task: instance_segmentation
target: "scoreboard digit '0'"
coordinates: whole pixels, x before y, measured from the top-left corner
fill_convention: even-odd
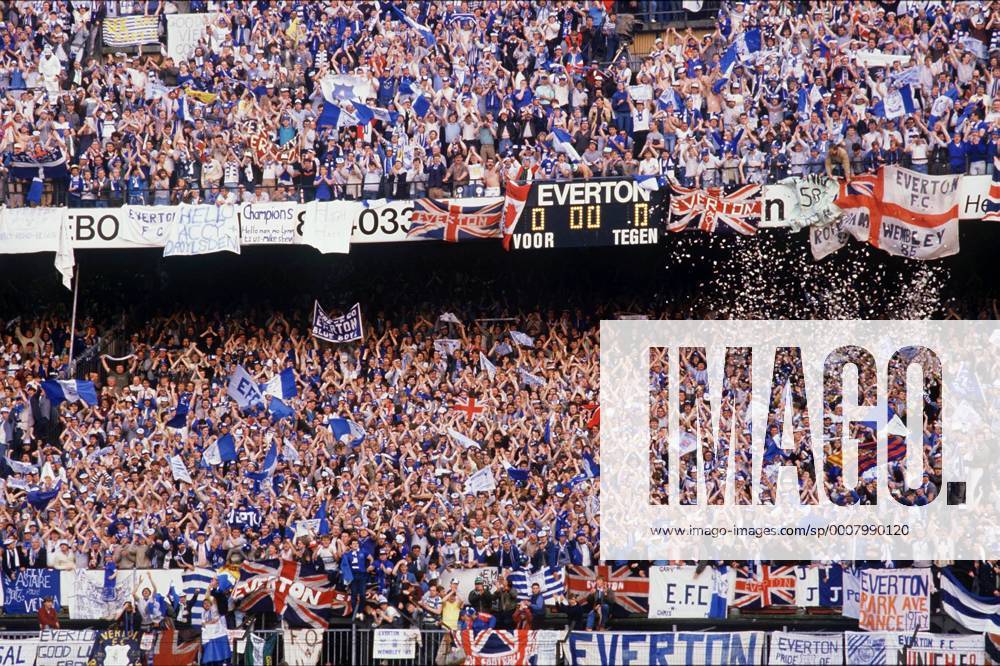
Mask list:
[[[593,180],[578,182],[552,182],[534,183],[528,196],[525,208],[511,239],[511,248],[519,250],[613,246],[656,245],[660,231],[659,218],[663,194],[642,189],[631,179]]]

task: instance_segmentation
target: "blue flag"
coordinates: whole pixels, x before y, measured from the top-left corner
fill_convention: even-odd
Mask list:
[[[95,385],[92,381],[78,380],[47,380],[42,382],[41,386],[46,395],[54,405],[64,401],[74,402],[80,400],[92,406],[98,403]]]
[[[259,482],[264,480],[273,474],[276,467],[278,455],[277,446],[276,442],[272,442],[270,449],[266,455],[260,472],[246,472],[245,476]]]
[[[358,424],[348,419],[338,417],[330,420],[328,424],[335,438],[339,441],[347,441],[353,447],[358,446],[364,439],[366,434],[363,428]]]
[[[319,525],[317,531],[318,535],[322,536],[330,533],[330,528],[327,516],[327,501],[324,499],[321,503],[319,508],[315,517],[319,520]]]
[[[437,43],[433,33],[427,26],[421,24],[407,16],[404,12],[394,5],[389,5],[388,7],[394,17],[418,32],[424,40],[428,46],[433,46]]]
[[[272,396],[268,406],[268,410],[272,417],[279,420],[289,417],[293,417],[294,412],[288,405],[278,398]]]
[[[738,64],[742,64],[751,60],[752,54],[760,51],[761,45],[761,34],[759,29],[752,29],[739,35],[723,55],[720,61],[721,71],[724,77],[729,77],[734,67]]]
[[[294,370],[291,368],[286,368],[273,377],[267,382],[261,386],[262,392],[266,395],[270,395],[284,400],[297,396],[297,391]]]
[[[45,509],[51,500],[57,496],[60,490],[61,484],[60,480],[52,490],[44,491],[31,491],[27,493],[27,501],[31,506],[40,511]]]

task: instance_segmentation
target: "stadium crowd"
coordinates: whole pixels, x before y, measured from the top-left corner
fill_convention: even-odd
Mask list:
[[[0,147],[5,156],[64,152],[72,170],[44,193],[18,180],[4,188],[9,204],[65,203],[76,206],[378,197],[410,197],[497,194],[509,178],[563,179],[640,174],[670,175],[687,185],[758,183],[825,171],[850,174],[898,163],[923,171],[987,173],[995,156],[1000,106],[995,4],[979,2],[793,2],[724,0],[715,30],[704,34],[667,28],[643,57],[628,52],[635,17],[648,18],[664,3],[599,0],[436,3],[325,2],[243,3],[144,1],[105,3],[6,3],[0,10],[0,84],[5,121]],[[178,62],[162,54],[132,56],[100,50],[101,24],[109,15],[179,11],[219,11],[190,58]],[[344,112],[330,126],[321,82],[330,75],[351,77],[372,95],[365,99],[339,98]],[[344,121],[359,112],[352,102],[383,111],[362,125]]]

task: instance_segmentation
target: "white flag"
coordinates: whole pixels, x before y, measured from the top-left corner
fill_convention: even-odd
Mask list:
[[[439,316],[439,320],[458,325],[462,324],[461,322],[454,313],[446,312]]]
[[[188,471],[182,458],[177,455],[175,455],[170,458],[170,465],[172,474],[174,479],[193,485],[193,481]]]
[[[435,339],[433,344],[435,351],[446,355],[453,356],[456,350],[458,350],[461,344],[460,340],[443,338],[439,339]]]
[[[540,387],[545,385],[545,380],[522,369],[519,369],[519,373],[522,383],[530,387]]]
[[[216,441],[211,444],[203,453],[203,459],[205,463],[211,466],[218,466],[222,464],[222,461],[219,449],[218,442]]]
[[[480,444],[474,440],[464,435],[453,429],[448,430],[449,435],[465,448],[481,448]]]
[[[285,442],[282,452],[285,459],[293,463],[298,464],[301,462],[301,457],[293,445],[289,442]]]
[[[483,352],[480,352],[480,366],[482,370],[488,374],[492,381],[495,377],[497,370],[496,366],[491,362]]]
[[[474,494],[478,492],[484,492],[491,491],[496,489],[496,483],[491,468],[487,466],[477,471],[466,480],[465,485],[465,494]]]
[[[526,334],[521,332],[512,330],[510,333],[511,338],[520,346],[525,346],[530,347],[534,345],[534,339]]]

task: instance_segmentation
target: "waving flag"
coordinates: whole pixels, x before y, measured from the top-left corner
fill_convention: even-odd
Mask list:
[[[670,202],[670,217],[667,226],[668,230],[676,232],[691,228],[696,228],[709,233],[732,231],[745,235],[756,234],[761,215],[761,187],[757,185],[746,185],[736,187],[700,189],[672,186],[673,192]]]
[[[552,146],[556,153],[561,153],[565,154],[572,164],[578,162],[582,159],[572,143],[572,136],[564,129],[556,127],[551,130]]]
[[[411,227],[407,236],[441,240],[448,242],[456,242],[486,238],[499,238],[502,234],[501,223],[504,207],[504,200],[499,198],[493,202],[481,205],[462,205],[434,199],[425,198],[413,201],[413,212],[411,216]]]
[[[516,330],[511,330],[510,335],[511,337],[517,345],[527,347],[534,347],[534,338]]]
[[[227,394],[243,409],[264,402],[263,394],[251,375],[239,364],[231,375],[227,389]]]
[[[202,626],[203,601],[209,590],[209,586],[215,578],[215,573],[207,569],[195,569],[190,571],[185,571],[182,575],[182,592],[187,597],[186,601],[190,602],[193,598],[195,602],[191,607],[191,616],[189,620],[192,625],[198,627]]]
[[[552,567],[547,567],[537,572],[533,573],[526,571],[516,571],[508,574],[508,580],[519,599],[530,599],[532,585],[538,583],[545,600],[549,601],[555,597],[565,594],[565,588],[563,570]]]
[[[273,473],[276,467],[278,455],[277,446],[277,442],[272,442],[269,450],[266,455],[260,471],[258,472],[244,472],[245,476],[259,482],[269,478]]]
[[[506,187],[506,195],[503,213],[503,246],[505,250],[510,250],[510,239],[523,212],[531,186],[529,182],[521,184],[509,180]]]
[[[159,42],[158,26],[160,17],[153,15],[149,16],[135,15],[122,17],[106,17],[103,22],[103,38],[105,46],[116,47],[124,47],[155,43]]]
[[[685,108],[684,101],[679,92],[669,86],[656,100],[659,109],[664,110],[668,108],[668,106],[672,106],[675,111],[678,111]]]
[[[427,46],[434,46],[436,42],[433,32],[426,26],[409,17],[398,7],[394,5],[389,5],[389,9],[394,17],[407,25],[419,33],[424,40]]]
[[[873,114],[880,117],[884,117],[891,120],[899,117],[911,115],[915,112],[916,108],[914,103],[910,86],[903,86],[903,87],[892,91],[887,94],[885,100],[878,102],[873,109]]]
[[[728,77],[735,65],[745,63],[754,59],[756,54],[761,48],[761,34],[759,29],[752,29],[737,36],[733,43],[726,51],[720,61],[720,67],[723,74]]]
[[[294,417],[294,412],[288,405],[277,397],[271,396],[271,397],[268,403],[268,411],[274,419],[279,420],[289,417]]]
[[[251,613],[272,612],[282,618],[292,627],[327,628],[333,610],[338,610],[345,614],[350,611],[350,595],[331,587],[324,571],[314,564],[302,564],[288,560],[267,560],[265,561],[244,563],[240,570],[240,581],[232,588],[231,599],[238,603],[241,611]]]
[[[12,177],[20,179],[31,179],[37,176],[40,168],[45,179],[65,178],[67,174],[66,156],[58,147],[46,150],[40,149],[28,151],[6,153],[5,158],[9,156],[8,168]]]
[[[42,511],[48,506],[49,502],[59,494],[61,486],[61,479],[52,490],[43,491],[39,490],[29,491],[26,497],[28,503],[37,510]]]
[[[496,366],[492,363],[484,353],[480,350],[480,367],[482,371],[486,372],[492,382],[495,377],[497,370]]]
[[[203,454],[203,459],[205,463],[211,466],[218,466],[225,462],[229,462],[237,460],[237,455],[235,447],[235,441],[231,433],[219,438],[206,449]]]
[[[522,484],[527,483],[531,472],[527,469],[514,468],[510,463],[504,460],[503,465],[510,479],[516,483],[520,483]]]
[[[283,400],[295,397],[297,394],[294,369],[290,368],[285,368],[267,382],[261,386],[262,394],[274,396]]]
[[[46,395],[54,405],[66,401],[70,402],[82,401],[91,406],[98,403],[95,386],[92,381],[80,380],[46,380],[41,383],[42,388]]]
[[[480,449],[481,445],[474,440],[453,429],[448,429],[448,434],[460,444],[464,449],[473,448]]]
[[[337,418],[330,419],[328,424],[334,436],[337,441],[346,441],[353,447],[359,446],[366,436],[366,432],[360,425],[353,421],[345,418]]]
[[[326,76],[320,81],[320,85],[323,97],[326,102],[337,105],[347,102],[365,101],[376,96],[373,85],[366,79],[360,76],[332,74]]]
[[[173,479],[193,485],[193,481],[182,458],[178,455],[174,455],[169,460],[169,462]]]

